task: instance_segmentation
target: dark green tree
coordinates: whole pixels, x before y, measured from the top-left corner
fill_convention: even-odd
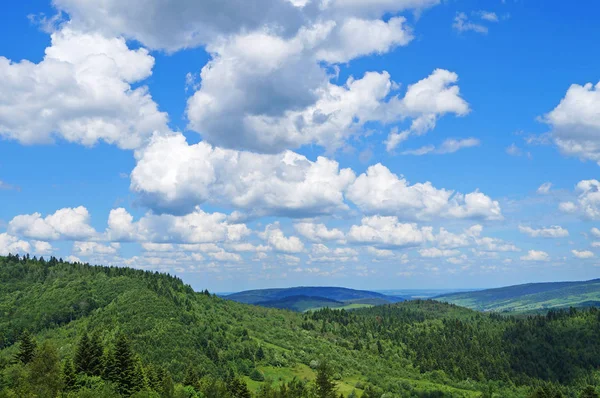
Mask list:
[[[252,396],[245,382],[236,377],[234,377],[228,384],[228,390],[232,398],[251,398]]]
[[[596,391],[596,389],[592,386],[588,386],[580,393],[579,397],[582,398],[600,398],[600,396]]]
[[[117,375],[116,380],[118,387],[118,391],[123,395],[129,395],[135,391],[135,368],[134,355],[130,345],[129,341],[125,335],[121,333],[117,338],[114,349],[114,362]]]
[[[62,380],[63,390],[67,392],[74,391],[76,388],[77,381],[76,378],[76,371],[72,360],[69,358],[64,361],[62,372]]]
[[[258,361],[262,361],[265,357],[265,355],[264,350],[262,346],[259,346],[259,347],[256,352],[256,360]]]
[[[77,345],[73,362],[76,370],[79,373],[91,374],[90,369],[91,358],[90,345],[90,340],[88,334],[84,333],[79,340]]]
[[[103,365],[102,361],[103,355],[103,347],[99,332],[96,332],[91,335],[90,339],[89,354],[89,374],[95,376],[100,376],[102,373]]]
[[[19,350],[15,357],[16,360],[26,364],[30,363],[34,358],[36,353],[37,345],[35,341],[29,332],[30,331],[25,330],[21,335],[19,341]]]
[[[329,364],[325,361],[321,361],[317,369],[317,373],[315,382],[316,384],[316,392],[318,398],[336,398],[336,384],[333,379],[333,371]]]

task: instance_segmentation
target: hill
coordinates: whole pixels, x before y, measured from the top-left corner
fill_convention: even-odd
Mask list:
[[[293,299],[293,297],[312,297],[313,306],[301,305],[295,307],[303,308],[301,311],[318,308],[327,307],[341,307],[353,304],[378,305],[394,303],[404,301],[403,297],[387,295],[375,292],[338,287],[295,287],[291,288],[250,290],[232,294],[225,296],[225,298],[242,303],[260,305],[268,304],[265,306],[280,308],[291,308],[287,304],[298,299]],[[313,298],[320,298],[320,300]]]
[[[298,295],[299,296],[290,296],[275,300],[260,302],[254,304],[262,307],[286,309],[299,312],[303,312],[315,308],[321,308],[325,307],[334,308],[341,307],[346,305],[342,302],[322,297]]]
[[[457,293],[442,295],[435,298],[437,300],[451,303],[480,311],[493,311],[523,313],[540,312],[560,308],[594,306],[600,303],[600,279],[590,280],[591,281],[573,282],[533,283],[478,291]]]
[[[337,386],[337,395],[376,398],[385,394],[401,397],[479,397],[492,391],[498,397],[526,397],[534,391],[551,390],[573,397],[597,378],[600,365],[600,341],[596,338],[600,325],[599,311],[595,309],[552,312],[546,316],[519,318],[481,313],[441,302],[417,300],[348,311],[327,308],[305,314],[237,303],[206,293],[197,293],[177,278],[168,275],[132,269],[68,263],[53,258],[47,261],[11,256],[0,259],[0,396],[31,396],[108,397],[131,396],[141,397],[286,398],[318,398],[315,379],[318,372]]]

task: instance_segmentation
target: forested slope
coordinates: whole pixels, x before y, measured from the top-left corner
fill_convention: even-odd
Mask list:
[[[54,259],[42,261],[13,256],[0,258],[0,331],[2,335],[0,357],[0,396],[167,396],[188,397],[333,398],[341,395],[371,398],[392,397],[487,397],[568,396],[578,396],[589,385],[597,385],[597,369],[600,365],[600,315],[596,309],[553,312],[545,316],[518,319],[483,314],[451,305],[428,301],[416,301],[352,311],[326,309],[304,314],[240,304],[206,293],[197,293],[174,277],[132,269],[71,264]]]
[[[535,283],[469,292],[448,294],[436,297],[436,300],[451,303],[481,311],[489,311],[523,313],[545,312],[549,309],[596,306],[600,305],[600,279],[590,280],[591,281],[572,282]]]

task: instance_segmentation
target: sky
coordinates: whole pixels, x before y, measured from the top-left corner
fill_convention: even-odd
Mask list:
[[[597,50],[599,3],[522,0],[203,0],[103,0],[35,0],[3,5],[0,14],[0,146],[0,255],[19,253],[96,264],[132,267],[175,274],[197,290],[236,291],[255,288],[322,285],[369,289],[480,288],[535,282],[600,278],[600,54]]]

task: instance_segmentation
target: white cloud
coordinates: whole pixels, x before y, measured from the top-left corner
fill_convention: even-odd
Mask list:
[[[77,241],[73,243],[72,254],[79,257],[101,256],[106,255],[116,255],[120,246],[118,243],[113,243],[109,245],[106,245],[95,242],[81,242]]]
[[[55,251],[55,250],[49,242],[41,241],[37,241],[35,240],[30,243],[33,244],[33,253],[39,255],[49,255]]]
[[[384,249],[379,249],[375,247],[368,247],[367,249],[368,253],[372,255],[377,258],[390,258],[395,256],[395,254],[392,250]]]
[[[459,32],[463,32],[472,31],[479,33],[486,34],[488,33],[488,28],[484,25],[470,21],[466,13],[462,12],[458,12],[455,17],[453,22],[452,27]]]
[[[313,244],[311,253],[309,253],[309,259],[308,263],[316,263],[314,262],[322,263],[339,262],[358,261],[358,252],[351,248],[339,248],[331,249],[323,244],[317,243],[319,244]]]
[[[316,52],[316,58],[331,63],[344,63],[360,56],[376,53],[379,54],[386,53],[396,46],[406,46],[413,38],[411,30],[405,26],[406,20],[404,17],[392,17],[386,22],[382,20],[370,20],[355,18],[350,18],[340,23],[339,29],[336,31],[328,39]]]
[[[527,255],[521,256],[520,259],[524,261],[548,261],[550,258],[548,254],[546,252],[542,251],[533,250],[529,250]]]
[[[600,229],[599,229],[595,227],[593,227],[590,232],[591,232],[591,234],[595,237],[600,237]]]
[[[542,117],[542,120],[550,125],[552,129],[552,136],[556,145],[565,154],[578,157],[584,160],[591,160],[600,163],[600,114],[598,110],[600,106],[600,82],[594,86],[591,82],[584,85],[573,84],[569,88],[565,96],[553,110]]]
[[[270,251],[269,250],[271,249],[267,246],[263,245],[254,245],[250,243],[245,242],[241,243],[230,243],[225,246],[230,250],[237,252],[256,252],[254,253]]]
[[[425,248],[419,250],[419,254],[423,257],[429,258],[450,257],[458,256],[461,252],[457,250],[453,250],[434,248]]]
[[[54,213],[43,218],[40,213],[35,213],[27,215],[20,215],[13,218],[8,225],[8,232],[13,235],[44,241],[57,240],[85,240],[94,238],[97,234],[95,230],[89,225],[90,217],[88,210],[82,206],[75,208],[65,208],[58,210]]]
[[[17,254],[25,255],[31,251],[31,247],[29,243],[25,241],[21,240],[14,236],[10,235],[7,233],[0,233],[0,255]]]
[[[552,187],[552,183],[548,182],[545,183],[544,183],[537,189],[537,193],[543,195],[548,194],[550,191]]]
[[[496,13],[494,12],[480,10],[474,13],[479,16],[482,19],[491,22],[496,22],[500,21]]]
[[[222,262],[241,262],[243,258],[239,255],[240,254],[227,252],[223,250],[221,251],[208,253],[209,256],[215,260]]]
[[[342,242],[344,238],[344,233],[340,230],[336,228],[329,229],[323,224],[318,224],[310,222],[302,222],[294,224],[294,228],[295,228],[297,232],[306,238],[314,242],[337,240]]]
[[[340,169],[337,162],[319,156],[314,163],[301,155],[288,151],[275,155],[266,155],[215,148],[203,142],[189,146],[183,135],[155,136],[148,147],[136,153],[137,164],[131,174],[131,189],[140,194],[143,202],[153,209],[181,212],[189,211],[197,205],[207,201],[221,205],[226,205],[250,211],[255,215],[275,214],[293,216],[303,216],[321,214],[347,209],[342,192],[356,177],[351,169]]]
[[[140,82],[151,75],[154,59],[145,49],[129,50],[124,39],[105,37],[97,33],[81,33],[68,27],[53,33],[51,46],[47,48],[44,59],[37,64],[24,60],[16,63],[0,56],[0,137],[17,140],[25,144],[49,143],[55,138],[90,146],[102,141],[128,149],[139,147],[154,131],[166,129],[167,115],[159,112],[146,87],[132,88],[132,84]]]
[[[362,218],[361,225],[353,225],[347,235],[348,239],[352,242],[370,244],[378,246],[403,247],[406,246],[417,246],[427,241],[431,241],[434,239],[431,227],[427,227],[419,228],[416,224],[404,223],[400,223],[397,217],[393,216],[374,216]]]
[[[573,255],[578,258],[581,259],[587,259],[592,258],[595,256],[593,252],[585,250],[581,251],[577,250],[572,250]]]
[[[432,145],[424,146],[420,148],[413,150],[407,150],[402,152],[403,155],[415,155],[419,156],[427,154],[447,154],[456,152],[462,148],[466,148],[475,147],[480,145],[480,140],[473,138],[468,138],[466,139],[448,139],[443,142],[441,146],[437,148]]]
[[[595,220],[600,219],[600,181],[596,180],[581,180],[576,186],[575,192],[578,193],[577,203],[571,202],[563,202],[559,204],[559,208],[562,212],[569,213],[575,213],[579,212],[584,218]]]
[[[269,245],[273,247],[275,251],[286,253],[299,253],[305,250],[302,241],[296,236],[286,237],[280,228],[278,222],[267,226],[264,232],[259,234],[261,238],[267,241]]]
[[[468,103],[460,97],[459,87],[455,84],[458,80],[458,74],[442,69],[436,69],[431,75],[414,84],[408,86],[407,92],[403,98],[396,97],[390,100],[389,107],[395,114],[413,118],[410,128],[400,132],[393,130],[386,141],[386,148],[388,152],[393,151],[399,144],[408,139],[410,135],[423,135],[434,128],[438,118],[448,113],[453,113],[459,116],[465,116],[470,110]]]
[[[227,215],[220,213],[207,213],[197,208],[192,213],[182,216],[176,216],[165,214],[160,215],[149,213],[135,222],[125,209],[120,208],[112,210],[109,216],[109,226],[105,236],[114,241],[126,241],[131,240],[140,242],[159,243],[185,243],[189,244],[200,243],[229,242],[235,242],[239,241],[251,233],[245,224],[231,224],[227,222]],[[191,250],[192,246],[187,248]]]
[[[519,227],[519,231],[532,237],[558,238],[570,236],[568,230],[564,229],[559,226],[554,226],[543,228],[538,229],[534,229],[528,226],[524,226],[520,225]]]
[[[500,207],[498,202],[477,191],[465,195],[448,190],[434,188],[430,182],[409,185],[406,179],[397,176],[380,163],[368,168],[367,172],[360,175],[348,189],[346,196],[362,210],[369,213],[394,214],[401,214],[404,218],[429,219],[436,217],[451,218],[478,218],[490,220],[499,220],[503,218]]]
[[[577,206],[575,203],[571,202],[561,202],[559,205],[559,210],[565,213],[575,213],[577,210]]]
[[[256,0],[250,8],[246,2],[239,0],[229,0],[206,2],[198,2],[183,0],[162,1],[158,0],[133,0],[125,2],[117,0],[107,0],[100,2],[83,2],[76,0],[53,0],[54,5],[71,16],[72,22],[78,28],[104,32],[111,35],[123,35],[130,39],[137,40],[154,49],[164,49],[171,51],[203,45],[210,43],[219,37],[257,30],[265,26],[277,27],[283,35],[292,35],[305,24],[320,20],[343,22],[354,17],[359,18],[379,18],[388,13],[393,14],[410,9],[417,11],[439,4],[439,0],[350,0],[320,0],[316,1],[302,0]]]

